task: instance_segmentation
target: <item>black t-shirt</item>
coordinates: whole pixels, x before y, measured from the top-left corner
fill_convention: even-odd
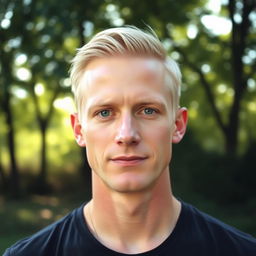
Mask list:
[[[176,225],[172,233],[164,242],[154,249],[144,253],[132,254],[139,256],[198,256],[256,256],[256,239],[251,236],[240,231],[200,211],[194,207],[186,203],[182,202],[182,207],[180,215]],[[4,256],[101,256],[127,256],[127,254],[118,253],[104,246],[92,235],[87,226],[83,214],[83,205],[60,220],[45,228],[32,236],[19,241],[11,247],[5,251]]]

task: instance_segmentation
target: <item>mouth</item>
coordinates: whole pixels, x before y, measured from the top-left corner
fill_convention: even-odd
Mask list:
[[[117,157],[111,158],[111,161],[116,164],[123,166],[134,166],[140,164],[146,160],[147,158],[148,157],[140,156],[119,156]]]

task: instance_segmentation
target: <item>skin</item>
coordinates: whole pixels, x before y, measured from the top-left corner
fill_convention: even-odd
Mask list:
[[[172,196],[169,173],[169,165],[172,153],[172,143],[178,143],[185,133],[187,121],[187,112],[185,108],[178,108],[176,116],[172,115],[170,100],[171,100],[169,88],[164,84],[166,72],[162,62],[153,58],[119,57],[95,59],[87,66],[80,83],[83,95],[82,120],[78,120],[78,114],[71,115],[72,125],[77,143],[81,146],[87,148],[87,157],[92,170],[93,183],[92,187],[93,195],[92,200],[84,207],[84,215],[91,231],[100,242],[113,250],[128,254],[145,252],[158,246],[170,235],[177,221],[181,208],[180,203]]]

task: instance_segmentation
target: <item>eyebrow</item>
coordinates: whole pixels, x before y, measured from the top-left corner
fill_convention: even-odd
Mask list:
[[[145,106],[156,105],[160,107],[161,109],[166,110],[167,110],[167,106],[164,103],[157,99],[144,99],[146,100],[138,101],[138,102],[134,104],[132,108],[137,108],[140,106]],[[115,107],[119,104],[115,101],[109,100],[104,101],[106,102],[102,101],[100,103],[96,102],[96,103],[91,105],[88,109],[88,113],[90,114],[92,113],[94,109],[101,108],[108,108]]]
[[[163,109],[166,109],[166,105],[163,103],[157,100],[157,101],[155,100],[153,101],[142,101],[135,104],[135,108],[139,106],[145,106],[156,105]]]
[[[88,114],[90,115],[94,110],[94,109],[109,108],[112,106],[113,108],[113,104],[109,102],[110,103],[104,103],[96,104],[98,103],[92,104],[92,105],[88,107]]]

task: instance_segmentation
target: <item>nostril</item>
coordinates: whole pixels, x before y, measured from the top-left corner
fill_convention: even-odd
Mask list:
[[[137,133],[133,132],[134,133],[120,133],[116,136],[115,140],[117,144],[122,145],[122,144],[131,145],[129,144],[133,145],[138,144],[139,140],[139,135]]]
[[[138,144],[139,140],[133,140],[132,139],[131,144]]]

